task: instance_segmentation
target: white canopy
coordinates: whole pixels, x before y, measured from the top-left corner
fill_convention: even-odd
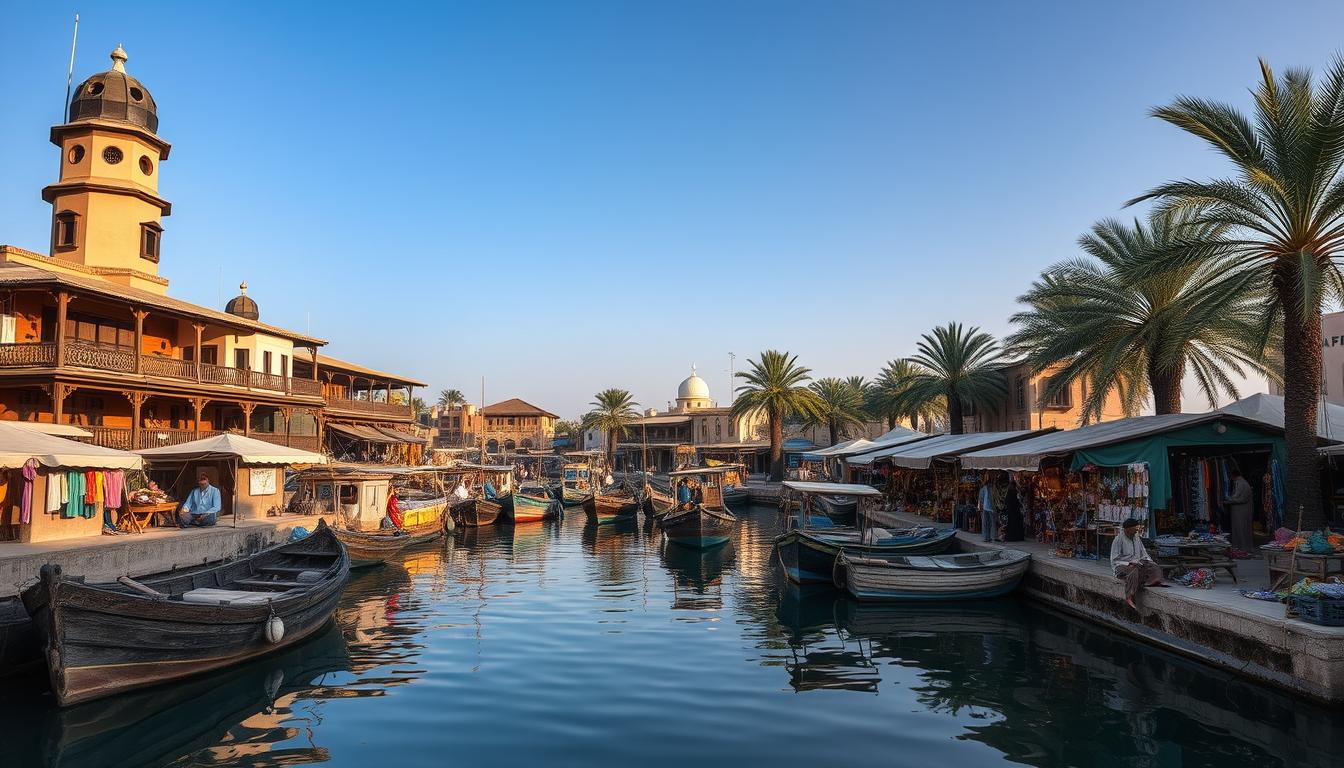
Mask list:
[[[232,433],[225,433],[181,444],[135,451],[151,461],[185,461],[219,459],[236,459],[243,465],[323,464],[327,463],[326,457],[320,454],[299,449],[286,447]]]
[[[0,468],[9,469],[21,468],[31,457],[44,467],[62,467],[104,469],[139,469],[142,465],[142,459],[133,453],[87,444],[27,429],[12,426],[7,422],[0,422]]]
[[[1284,397],[1261,393],[1244,398],[1219,409],[1214,413],[1222,413],[1268,424],[1282,429],[1284,424]],[[1344,441],[1344,406],[1324,402],[1318,409],[1317,428],[1318,436],[1326,440]]]
[[[924,433],[911,431],[912,434],[901,436],[894,436],[889,438],[885,435],[876,440],[863,452],[856,455],[846,455],[845,460],[846,464],[852,466],[870,466],[878,453],[898,447],[920,442],[939,437],[939,435],[932,435]]]
[[[1116,443],[1184,427],[1212,417],[1208,414],[1168,414],[1123,419],[1089,425],[1070,430],[1055,432],[1008,444],[962,454],[960,458],[961,466],[966,469],[991,469],[1017,471],[1037,471],[1043,458],[1071,454],[1078,450]]]
[[[841,456],[847,453],[860,453],[866,450],[870,450],[873,445],[872,441],[862,438],[857,438],[832,445],[829,447],[808,452],[805,456],[816,456],[820,457]]]
[[[801,493],[843,496],[882,496],[881,492],[871,486],[859,484],[814,482],[790,481],[784,481],[784,487]]]
[[[69,438],[93,438],[93,433],[73,425],[44,423],[38,422],[11,421],[5,423],[7,425],[45,434]]]
[[[1055,429],[979,433],[956,435],[942,435],[910,444],[882,450],[870,454],[872,459],[886,461],[895,466],[916,469],[928,469],[936,459],[955,457],[968,452],[999,446],[1055,431]]]

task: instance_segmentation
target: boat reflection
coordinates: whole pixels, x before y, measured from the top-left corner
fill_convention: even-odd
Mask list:
[[[11,735],[3,750],[5,765],[58,767],[163,765],[179,760],[196,764],[225,764],[241,760],[256,766],[313,764],[329,761],[332,755],[318,743],[321,704],[330,683],[352,668],[342,633],[331,624],[314,638],[286,651],[216,673],[58,710],[48,694],[40,701],[19,701],[5,695],[0,711]]]
[[[722,574],[733,567],[736,559],[736,548],[732,542],[712,549],[699,549],[676,545],[659,539],[661,561],[673,578],[673,608],[680,610],[719,610],[723,608]]]

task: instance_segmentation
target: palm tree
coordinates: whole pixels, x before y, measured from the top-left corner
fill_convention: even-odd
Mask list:
[[[445,389],[440,392],[437,404],[442,407],[447,408],[451,408],[465,404],[466,400],[462,392],[457,389]]]
[[[862,425],[865,419],[863,391],[861,387],[862,377],[852,377],[848,380],[830,377],[813,381],[809,388],[817,396],[819,411],[807,420],[808,425],[824,426],[828,428],[831,445],[835,445],[843,434],[847,438],[850,428]]]
[[[1233,165],[1232,176],[1203,182],[1184,180],[1166,183],[1129,202],[1157,200],[1160,208],[1200,208],[1199,223],[1219,229],[1219,238],[1193,239],[1172,249],[1170,257],[1178,262],[1227,257],[1234,268],[1257,273],[1270,285],[1272,298],[1263,310],[1267,317],[1281,317],[1285,404],[1286,509],[1302,509],[1307,527],[1320,527],[1325,521],[1321,503],[1316,423],[1321,377],[1321,314],[1323,302],[1344,299],[1344,276],[1337,265],[1344,239],[1344,59],[1336,58],[1317,88],[1308,70],[1290,69],[1277,79],[1266,61],[1260,60],[1261,80],[1254,93],[1253,120],[1230,105],[1184,96],[1151,113],[1201,139]]]
[[[415,396],[410,399],[410,407],[414,419],[417,423],[422,421],[422,416],[426,413],[427,407],[425,401],[420,396]]]
[[[770,437],[770,478],[777,481],[783,479],[783,429],[785,419],[795,415],[807,419],[816,419],[822,408],[819,397],[805,385],[810,379],[810,369],[796,365],[796,357],[776,350],[768,350],[761,353],[758,359],[750,362],[750,370],[736,373],[736,377],[747,382],[736,389],[737,397],[731,410],[731,416],[735,419],[748,414],[765,413]]]
[[[869,386],[867,399],[869,412],[876,418],[886,420],[888,429],[894,429],[900,420],[908,419],[912,429],[920,429],[919,422],[922,416],[927,426],[945,415],[945,409],[941,398],[934,398],[917,403],[907,396],[907,392],[915,376],[925,370],[906,359],[887,361],[877,379]]]
[[[606,436],[606,466],[613,467],[613,459],[618,437],[626,433],[630,424],[639,418],[639,414],[635,407],[631,394],[624,389],[610,388],[597,393],[592,403],[593,409],[582,417],[581,425],[583,429],[600,429]]]
[[[1239,397],[1228,371],[1243,377],[1248,370],[1264,373],[1263,307],[1267,298],[1262,281],[1252,273],[1232,269],[1226,258],[1167,265],[1161,272],[1152,270],[1153,261],[1186,237],[1210,237],[1207,226],[1195,223],[1198,210],[1152,210],[1146,224],[1136,220],[1132,226],[1115,220],[1101,221],[1078,241],[1088,256],[1051,266],[1019,301],[1030,308],[1011,318],[1019,329],[1007,340],[1008,352],[1025,357],[1035,374],[1060,364],[1060,371],[1047,379],[1039,398],[1042,404],[1068,391],[1078,380],[1090,383],[1081,406],[1080,420],[1100,419],[1109,396],[1116,393],[1127,415],[1135,415],[1151,393],[1157,414],[1181,412],[1182,380],[1188,370],[1213,408],[1221,395]]]
[[[998,345],[992,336],[975,327],[964,329],[962,325],[954,322],[922,335],[915,354],[908,359],[925,369],[914,376],[901,401],[908,408],[927,407],[928,402],[937,400],[945,403],[951,434],[962,434],[964,430],[963,416],[966,405],[985,410],[995,410],[1007,391],[1006,380],[995,364],[1001,356]]]

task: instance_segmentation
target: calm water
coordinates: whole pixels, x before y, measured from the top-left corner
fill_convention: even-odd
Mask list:
[[[706,554],[670,547],[638,526],[594,527],[573,513],[564,522],[475,530],[353,578],[333,629],[303,646],[223,675],[59,711],[38,694],[0,689],[0,766],[269,766],[320,763],[385,766],[500,765],[863,765],[956,766],[1001,764],[1111,766],[1338,766],[1344,757],[1344,717],[1111,636],[1082,623],[1012,602],[930,609],[860,605],[831,593],[788,589],[772,558],[771,541],[778,523],[773,508],[747,511],[735,542]]]

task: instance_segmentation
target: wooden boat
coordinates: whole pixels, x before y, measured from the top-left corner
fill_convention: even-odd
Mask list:
[[[537,522],[560,515],[561,502],[554,499],[543,485],[533,482],[524,482],[512,495],[512,510],[506,515],[516,523]]]
[[[947,552],[956,542],[956,530],[951,528],[914,527],[889,531],[887,536],[876,537],[866,536],[854,529],[793,529],[776,538],[775,543],[779,559],[789,580],[799,584],[818,583],[832,584],[838,556],[841,551],[860,556],[878,558],[922,554],[941,554]]]
[[[677,471],[669,474],[675,479],[696,479],[699,484],[699,499],[685,505],[678,505],[664,512],[658,519],[658,523],[669,541],[686,546],[704,548],[722,545],[729,540],[736,527],[737,519],[722,503],[721,490],[721,480],[727,469],[704,467]]]
[[[819,510],[837,524],[855,526],[858,503],[856,498],[837,495],[817,494],[812,499]]]
[[[458,526],[469,527],[487,526],[493,524],[504,514],[512,512],[513,498],[511,486],[512,468],[505,465],[488,465],[463,463],[453,467],[453,471],[461,475],[471,475],[473,496],[464,500],[457,500],[450,495],[450,516]],[[496,491],[494,498],[485,499],[484,490],[487,480]]]
[[[499,504],[495,503],[483,504],[477,498],[467,498],[451,504],[449,510],[452,518],[458,527],[475,527],[492,525],[499,516]]]
[[[640,509],[644,503],[644,497],[639,493],[613,487],[609,492],[594,494],[592,515],[598,523],[610,523],[622,519],[631,519],[637,516]]]
[[[1007,594],[1018,586],[1030,563],[1030,554],[1016,550],[999,549],[954,555],[875,558],[841,553],[837,569],[837,578],[856,599],[879,601],[940,601],[985,599]]]
[[[40,642],[36,629],[18,596],[0,598],[0,678],[22,675],[32,671],[41,663]]]
[[[53,692],[59,705],[64,706],[224,668],[294,645],[328,624],[349,576],[350,555],[323,519],[311,535],[212,568],[140,583],[89,584],[62,576],[59,565],[43,565],[38,582],[23,593],[23,601],[42,638]]]
[[[566,507],[575,507],[582,506],[591,512],[593,503],[594,493],[591,465],[586,461],[581,462],[570,462],[563,465],[561,479],[561,484],[556,493],[556,497]],[[588,456],[587,452],[575,454],[567,454],[567,456],[577,455]]]
[[[350,568],[364,568],[383,564],[411,545],[411,537],[395,529],[376,532],[365,532],[340,529],[334,531],[336,537],[347,549],[349,554]]]

